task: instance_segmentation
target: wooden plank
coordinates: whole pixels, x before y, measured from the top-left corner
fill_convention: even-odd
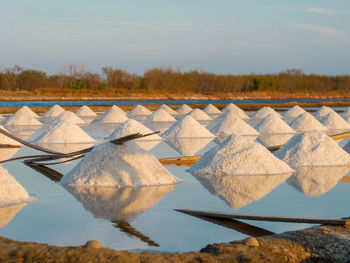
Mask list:
[[[179,157],[165,158],[159,159],[160,163],[164,165],[172,165],[187,166],[191,166],[199,160],[201,156],[185,156],[183,157]]]
[[[347,138],[350,138],[350,131],[342,133],[341,133],[330,136],[333,140],[339,140]]]
[[[4,144],[0,144],[0,148],[21,148],[21,146],[19,145],[14,145]]]
[[[341,178],[341,181],[346,182],[350,182],[350,177],[348,176],[344,176],[345,177]]]
[[[197,210],[187,209],[175,209],[176,211],[184,213],[189,215],[196,216],[202,216],[218,218],[239,219],[247,220],[266,221],[274,222],[297,223],[321,224],[327,225],[350,225],[350,219],[330,219],[310,218],[288,217],[273,216],[259,215],[251,215],[241,214],[229,213],[217,212]]]

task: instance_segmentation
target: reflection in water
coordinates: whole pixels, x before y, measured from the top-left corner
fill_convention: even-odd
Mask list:
[[[147,151],[149,151],[156,146],[162,141],[160,140],[134,140],[135,144],[136,144],[141,148]]]
[[[11,158],[12,157],[18,152],[20,148],[0,148],[0,161],[6,160]]]
[[[302,192],[307,195],[314,196],[318,196],[323,194],[331,190],[338,182],[344,176],[350,171],[350,166],[339,166],[337,167],[303,167],[297,168],[297,172],[291,176],[288,180],[289,183],[293,185]]]
[[[295,135],[295,133],[291,134],[287,134],[286,133],[282,134],[260,134],[258,138],[259,141],[266,147],[277,146],[285,144],[285,143]]]
[[[231,208],[236,209],[247,205],[252,202],[260,199],[272,191],[272,190],[291,176],[291,174],[281,174],[279,175],[233,175],[229,176],[213,175],[194,175],[195,177],[208,191],[224,200]]]
[[[11,206],[4,207],[0,207],[0,228],[5,227],[16,215],[23,207],[27,205],[27,203],[21,203],[23,204],[19,204]]]
[[[177,138],[171,137],[173,138],[167,138],[167,143],[173,148],[177,151],[184,156],[192,156],[198,152],[211,142],[214,138]]]

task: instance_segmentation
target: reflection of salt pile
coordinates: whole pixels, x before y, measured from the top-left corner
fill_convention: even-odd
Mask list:
[[[75,113],[76,115],[80,117],[84,117],[97,116],[97,114],[93,111],[88,106],[84,105],[80,107]]]
[[[129,113],[130,116],[145,115],[150,115],[152,112],[142,105],[136,105]]]
[[[96,218],[101,218],[112,221],[129,221],[135,219],[140,214],[156,205],[162,198],[174,189],[175,185],[166,185],[164,186],[153,186],[132,188],[128,187],[129,188],[84,187],[64,186],[74,197],[82,203],[85,209],[92,212]]]
[[[337,112],[332,111],[323,117],[320,121],[324,126],[330,130],[349,130],[350,128],[350,124],[344,120],[341,116],[336,113]]]
[[[329,107],[325,106],[320,107],[314,114],[314,116],[317,120],[321,120],[324,117],[331,112],[334,112],[335,114],[335,111]]]
[[[261,143],[266,147],[279,146],[283,145],[290,139],[296,134],[287,133],[277,134],[274,133],[270,134],[264,134],[264,133],[259,135],[258,140]]]
[[[256,138],[259,134],[254,128],[249,125],[244,121],[238,117],[236,116],[234,112],[228,111],[225,118],[219,123],[215,126],[213,128],[211,131],[215,134],[216,134],[220,141],[222,141],[228,136],[232,134],[238,135],[253,136],[252,138]]]
[[[307,112],[304,109],[297,105],[295,105],[283,114],[284,118],[289,119],[294,119],[305,112]]]
[[[42,125],[42,124],[35,116],[35,115],[38,116],[28,108],[23,108],[27,106],[24,106],[11,116],[3,123],[8,126],[15,125]]]
[[[307,112],[304,113],[300,115],[289,124],[293,129],[300,132],[307,131],[317,130],[322,131],[327,131],[327,128],[325,127],[309,113]]]
[[[65,111],[62,107],[56,104],[57,105],[52,106],[46,113],[41,116],[44,118],[54,118],[58,116]]]
[[[177,120],[168,113],[168,112],[163,109],[159,109],[155,111],[145,119],[145,122],[172,122]]]
[[[0,146],[1,144],[8,145],[21,145],[20,143],[0,133]],[[0,129],[4,130],[8,132],[2,125],[0,125]]]
[[[177,151],[184,156],[192,156],[198,152],[211,142],[214,139],[210,138],[178,138],[170,137],[172,138],[167,138],[167,143]]]
[[[9,174],[7,170],[0,166],[0,207],[2,207],[14,205],[24,203],[32,202],[36,200],[35,198],[29,196],[29,195],[25,189],[18,183],[14,177]]]
[[[53,123],[56,123],[62,121],[68,121],[75,124],[85,124],[85,121],[84,121],[80,118],[74,113],[69,111],[63,111],[59,116],[54,119]]]
[[[77,125],[69,121],[56,121],[46,129],[47,130],[37,137],[34,142],[38,144],[51,143],[91,143],[96,141],[91,137]]]
[[[192,111],[192,108],[189,106],[185,104],[184,104],[176,111],[179,115],[180,114],[184,115]]]
[[[298,168],[296,174],[294,174],[287,180],[302,192],[308,195],[313,196],[318,196],[323,194],[327,192],[333,188],[343,176],[345,176],[350,170],[350,166],[345,166],[335,167],[329,166],[331,167],[302,167]]]
[[[198,109],[193,109],[192,111],[187,114],[187,116],[191,116],[192,117],[198,121],[207,121],[214,120],[204,112],[202,110]]]
[[[229,206],[235,209],[245,206],[254,201],[258,200],[262,198],[269,193],[275,188],[286,180],[291,174],[269,175],[235,175],[223,176],[215,174],[204,174],[202,175],[194,175],[197,179],[208,191],[224,200]]]
[[[166,170],[154,156],[139,147],[133,142],[125,143],[121,145],[115,145],[108,142],[96,146],[88,153],[84,157],[77,166],[73,168],[70,172],[63,176],[61,183],[71,185],[94,186],[129,187],[152,185],[162,185],[175,184],[181,182],[179,179]]]
[[[23,204],[19,204],[5,207],[0,207],[0,228],[5,227],[16,215],[25,205],[26,207],[26,203],[21,203]]]
[[[213,105],[212,104],[208,104],[203,110],[205,113],[210,114],[221,114],[222,112],[217,108]]]
[[[204,154],[188,171],[193,174],[199,175],[203,175],[207,174],[210,175],[214,174],[223,176],[234,175],[245,175],[268,174],[276,174],[291,173],[293,171],[287,164],[275,157],[272,153],[259,143],[252,142],[246,139],[242,136],[230,135],[224,142],[218,145]]]
[[[252,116],[252,118],[257,119],[262,119],[266,117],[271,114],[272,114],[281,118],[280,114],[279,114],[274,110],[270,107],[264,107],[255,112]]]
[[[295,133],[295,130],[293,129],[279,117],[275,114],[269,114],[256,125],[255,128],[260,134],[276,134],[291,133]]]
[[[177,138],[194,138],[205,137],[209,138],[216,137],[197,121],[192,117],[188,115],[185,116],[185,117],[181,119],[170,127],[170,128],[163,133],[162,136],[168,138],[172,137]]]
[[[174,110],[168,106],[164,104],[162,104],[158,109],[158,110],[161,109],[165,110],[165,111],[171,115],[178,115],[178,113]]]
[[[310,166],[333,166],[350,165],[350,158],[349,154],[344,151],[337,143],[324,133],[320,131],[309,131],[300,134],[294,137],[287,142],[283,148],[275,152],[275,156],[289,164],[291,167]]]
[[[6,160],[11,158],[18,152],[20,148],[0,148],[0,161]]]
[[[124,111],[123,111],[118,107],[114,105],[106,112],[106,113],[101,116],[100,116],[93,121],[93,123],[99,122],[100,123],[120,123],[125,122],[128,118],[125,113]]]
[[[221,120],[222,119],[226,118],[227,114],[232,113],[233,113],[238,117],[245,120],[245,119],[249,119],[250,117],[241,109],[234,105],[234,107],[232,107],[225,111],[222,111],[225,113],[220,116]]]

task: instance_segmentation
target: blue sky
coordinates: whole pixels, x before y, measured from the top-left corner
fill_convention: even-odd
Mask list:
[[[244,0],[240,1],[228,0],[215,1],[203,0],[146,0],[142,1],[132,0],[127,1],[109,0],[94,1],[90,0],[51,1],[45,0],[0,0],[0,69],[19,65],[25,68],[37,69],[56,74],[66,64],[83,64],[90,71],[99,72],[104,65],[123,69],[133,73],[142,74],[145,70],[159,66],[168,66],[185,71],[196,69],[225,74],[254,73],[277,73],[288,68],[299,68],[308,73],[327,74],[350,74],[350,0],[344,0],[307,0],[282,1],[262,0]]]

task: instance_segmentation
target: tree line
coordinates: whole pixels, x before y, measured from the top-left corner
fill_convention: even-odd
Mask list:
[[[153,68],[147,71],[142,75],[133,74],[121,69],[109,67],[102,68],[102,73],[93,73],[86,70],[84,66],[76,65],[67,65],[58,74],[49,75],[42,71],[27,69],[17,66],[0,71],[0,90],[11,91],[17,91],[40,92],[40,90],[56,90],[108,91],[109,94],[128,94],[128,92],[154,92],[172,94],[182,94],[195,93],[208,95],[213,94],[262,92],[295,93],[328,93],[332,92],[347,93],[350,91],[350,75],[329,76],[327,75],[305,74],[301,69],[291,69],[283,71],[277,74],[247,74],[243,75],[215,74],[196,70],[184,72],[170,68],[162,67]]]

